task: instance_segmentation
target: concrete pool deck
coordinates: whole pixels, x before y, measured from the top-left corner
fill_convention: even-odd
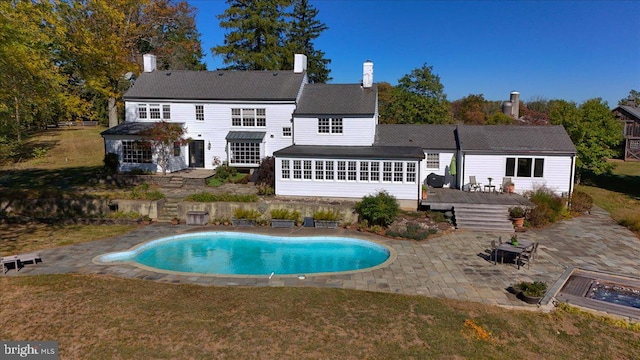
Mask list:
[[[512,264],[494,264],[489,259],[490,242],[501,236],[504,241],[510,234],[458,231],[420,242],[389,239],[371,234],[342,229],[316,229],[312,228],[274,229],[263,227],[251,228],[157,224],[141,227],[121,236],[85,243],[39,251],[43,262],[34,265],[28,264],[18,271],[11,269],[4,277],[70,273],[83,274],[103,274],[128,278],[143,279],[166,283],[207,285],[212,286],[267,286],[326,287],[441,297],[501,306],[525,308],[537,306],[525,304],[505,289],[517,281],[546,281],[551,287],[568,268],[577,267],[640,277],[640,240],[629,230],[615,223],[603,209],[594,208],[591,214],[557,223],[547,228],[532,230],[519,234],[519,238],[540,242],[538,257],[528,270],[525,266],[519,270]],[[356,237],[385,244],[397,251],[397,259],[386,267],[356,273],[308,276],[304,280],[294,276],[252,277],[199,276],[157,273],[126,264],[110,265],[98,265],[92,262],[93,257],[107,253],[126,250],[143,242],[186,232],[216,230],[250,232],[278,235],[305,236],[323,235]]]

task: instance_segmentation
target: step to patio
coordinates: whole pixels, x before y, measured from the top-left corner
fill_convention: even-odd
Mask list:
[[[164,185],[165,187],[170,188],[179,188],[183,187],[184,183],[184,179],[182,177],[176,176],[172,176],[169,180],[169,182]]]
[[[178,216],[178,203],[182,199],[177,199],[167,198],[159,214],[157,221],[162,222],[170,222],[174,218]]]
[[[508,214],[509,205],[471,204],[459,204],[454,207],[454,218],[457,229],[462,229],[478,231],[513,232],[514,228]]]

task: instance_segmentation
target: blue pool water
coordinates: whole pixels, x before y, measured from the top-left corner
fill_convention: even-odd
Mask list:
[[[156,269],[180,272],[214,274],[253,275],[284,275],[350,271],[369,268],[383,263],[391,256],[387,248],[371,242],[357,239],[340,237],[283,237],[231,232],[205,232],[170,237],[148,242],[129,251],[106,254],[96,258],[101,263],[135,262]]]
[[[611,303],[640,309],[640,289],[624,286],[612,284],[603,284],[596,282],[591,289],[591,290],[587,297]]]

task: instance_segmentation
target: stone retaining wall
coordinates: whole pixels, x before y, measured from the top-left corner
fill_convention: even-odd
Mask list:
[[[80,198],[68,199],[0,199],[0,211],[6,214],[33,217],[60,218],[64,218],[102,216],[110,212],[109,205],[111,200],[105,199],[98,199],[87,197],[78,197]]]

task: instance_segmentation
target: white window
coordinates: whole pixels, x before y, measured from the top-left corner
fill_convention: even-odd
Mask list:
[[[318,133],[323,134],[343,134],[343,118],[318,118]]]
[[[409,183],[415,183],[417,174],[416,169],[416,163],[412,162],[408,162],[407,164],[406,162],[406,182]]]
[[[282,174],[282,178],[285,179],[290,179],[290,160],[282,160],[282,170],[281,168]]]
[[[332,161],[326,161],[325,164],[325,176],[326,180],[334,180],[334,162]]]
[[[170,105],[163,105],[162,108],[162,113],[163,119],[168,120],[172,119],[171,118],[170,111]]]
[[[283,127],[283,137],[291,137],[292,135],[292,128],[290,127]]]
[[[205,117],[204,116],[204,106],[202,105],[195,105],[195,116],[196,120],[200,121],[204,121]]]
[[[147,119],[147,104],[138,104],[138,118],[141,119]]]
[[[231,111],[232,126],[245,127],[266,127],[266,109],[262,108],[254,109],[256,108],[232,108]]]
[[[371,162],[370,167],[371,168],[370,173],[370,181],[375,182],[379,182],[380,180],[380,162],[375,161],[377,162]]]
[[[383,182],[391,182],[392,180],[392,162],[383,162]]]
[[[402,162],[394,162],[393,181],[394,182],[403,182],[403,175],[404,177],[403,167],[404,163]]]
[[[250,142],[246,141],[244,142],[231,142],[230,145],[231,152],[230,161],[231,164],[260,164],[261,155],[260,152],[260,142]]]
[[[152,163],[152,158],[151,143],[144,141],[140,141],[122,140],[123,163]]]
[[[312,179],[312,161],[310,160],[304,160],[303,165],[304,166],[303,171],[304,169],[303,173],[304,179]]]
[[[345,181],[346,179],[346,161],[338,161],[337,164],[337,180],[340,181]]]
[[[324,178],[324,161],[315,161],[315,179],[318,180],[323,180]]]
[[[426,156],[426,168],[429,169],[439,169],[440,165],[439,157],[439,153],[427,153]]]
[[[367,161],[361,161],[360,164],[360,181],[369,181],[369,162]]]
[[[515,177],[513,176],[522,177],[543,177],[544,173],[544,158],[507,158],[506,163],[505,176],[510,177]]]
[[[161,119],[160,105],[158,104],[150,104],[149,107],[149,111],[150,119]]]
[[[348,164],[348,180],[351,181],[356,181],[357,179],[357,162],[355,161],[349,161]]]
[[[301,161],[299,160],[294,160],[293,163],[293,178],[296,179],[301,179],[302,177]]]

